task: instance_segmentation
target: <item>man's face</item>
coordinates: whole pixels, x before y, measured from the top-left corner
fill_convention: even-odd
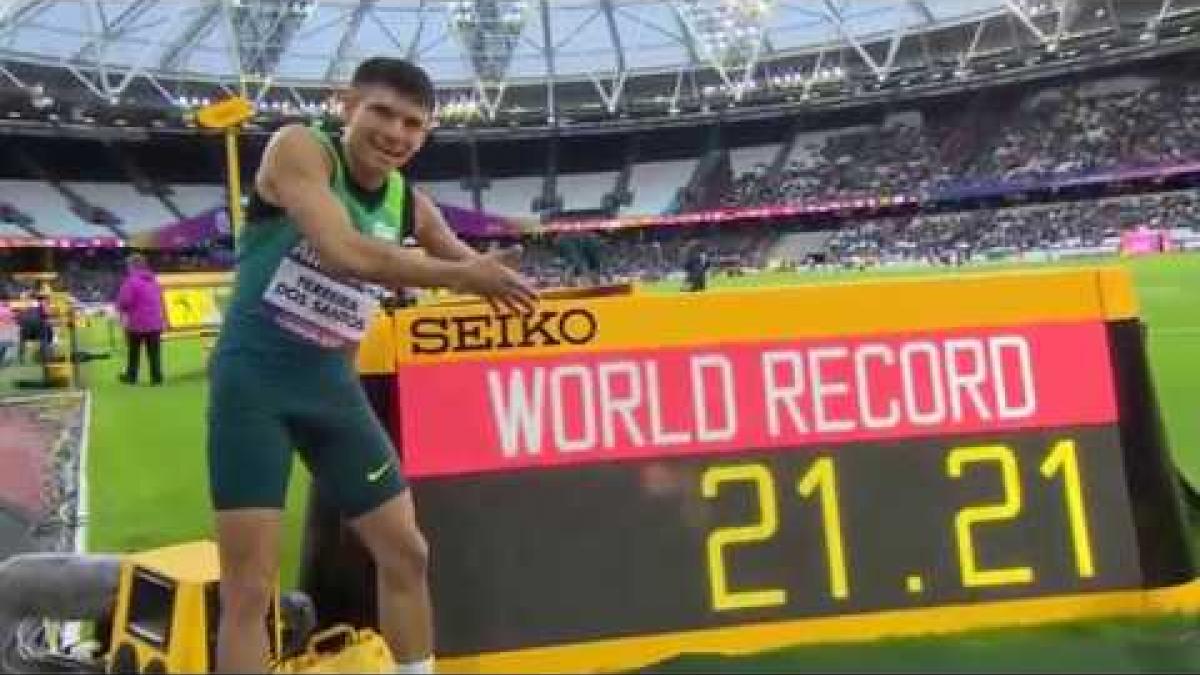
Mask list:
[[[345,136],[346,150],[352,160],[375,170],[386,173],[404,166],[423,145],[428,135],[432,122],[430,112],[410,98],[384,86],[364,86],[351,89],[345,100],[345,113],[346,117]]]

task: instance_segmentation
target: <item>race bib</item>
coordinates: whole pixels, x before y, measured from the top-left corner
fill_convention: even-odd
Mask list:
[[[315,250],[305,241],[294,247],[282,261],[266,289],[263,299],[281,328],[304,340],[329,348],[342,348],[361,341],[378,306],[376,295],[368,285],[334,278],[322,268]]]

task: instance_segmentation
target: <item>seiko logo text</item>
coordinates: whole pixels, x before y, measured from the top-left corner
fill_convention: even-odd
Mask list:
[[[566,345],[581,345],[591,342],[597,335],[597,323],[595,315],[585,309],[575,308],[564,311],[542,310],[527,316],[481,314],[465,316],[417,319],[410,327],[413,354],[436,354],[448,352],[464,352]]]

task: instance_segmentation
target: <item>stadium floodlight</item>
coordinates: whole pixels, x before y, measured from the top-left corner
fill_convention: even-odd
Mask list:
[[[457,0],[446,5],[448,13],[447,24],[451,33],[467,55],[475,76],[475,89],[490,118],[494,118],[507,85],[507,75],[513,54],[519,44],[530,14],[531,3],[526,0]]]
[[[254,81],[268,83],[280,60],[301,28],[316,12],[319,0],[254,0],[254,2],[236,2],[231,4],[230,27],[236,48],[234,54],[243,83]]]
[[[765,36],[764,26],[774,5],[774,0],[672,0],[671,4],[683,26],[689,34],[691,42],[719,75],[737,100],[746,91],[763,47]]]

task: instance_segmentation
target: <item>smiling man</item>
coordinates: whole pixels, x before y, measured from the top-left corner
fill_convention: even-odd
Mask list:
[[[399,171],[424,144],[432,124],[434,90],[426,72],[402,59],[372,58],[358,66],[344,101],[345,127],[341,142],[316,128],[289,125],[274,135],[262,159],[241,240],[234,293],[212,361],[208,425],[209,478],[221,561],[221,613],[216,664],[220,672],[266,672],[268,653],[265,619],[279,568],[281,517],[295,448],[317,482],[332,497],[373,556],[377,569],[380,628],[402,672],[432,672],[432,621],[426,577],[427,550],[391,441],[370,408],[354,371],[354,352],[376,307],[372,283],[388,287],[443,287],[486,297],[495,307],[528,312],[536,298],[528,283],[508,267],[509,253],[478,254],[458,239],[429,199],[412,189]],[[424,251],[402,248],[401,241],[411,234]]]

